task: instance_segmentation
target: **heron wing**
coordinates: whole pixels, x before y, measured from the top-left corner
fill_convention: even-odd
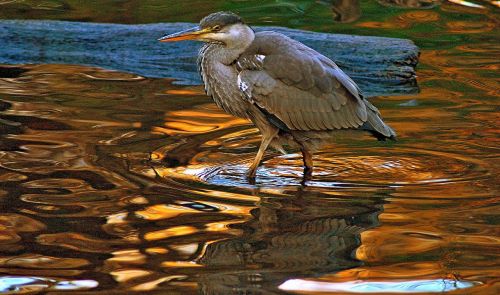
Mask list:
[[[290,130],[330,130],[346,128],[357,128],[367,121],[367,109],[358,87],[333,61],[301,43],[275,32],[261,32],[256,34],[255,40],[249,49],[236,61],[236,66],[239,72],[238,79],[238,86],[247,99],[281,120]]]

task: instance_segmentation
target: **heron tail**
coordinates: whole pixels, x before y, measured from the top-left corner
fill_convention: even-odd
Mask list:
[[[387,139],[396,140],[396,135],[395,131],[382,120],[379,110],[366,99],[364,101],[366,106],[368,115],[367,120],[360,128],[361,129],[369,132],[376,138],[380,141],[384,141]]]

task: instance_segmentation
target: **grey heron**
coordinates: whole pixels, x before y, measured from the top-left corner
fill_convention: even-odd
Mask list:
[[[231,12],[217,12],[204,17],[198,27],[161,37],[158,41],[167,42],[186,40],[196,40],[206,42],[199,52],[198,65],[207,95],[212,97],[216,104],[225,111],[235,116],[250,119],[262,134],[260,147],[247,175],[251,179],[255,178],[257,169],[267,148],[271,146],[282,152],[284,143],[300,148],[303,156],[304,170],[304,178],[311,179],[313,167],[312,152],[323,142],[341,130],[361,130],[371,132],[378,140],[395,139],[396,135],[393,129],[384,123],[377,108],[364,98],[355,82],[330,59],[301,43],[279,33],[270,31],[255,32],[237,15]]]

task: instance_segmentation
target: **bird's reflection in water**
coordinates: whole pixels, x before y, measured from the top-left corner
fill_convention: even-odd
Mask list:
[[[359,266],[361,262],[355,258],[354,252],[360,245],[360,232],[378,225],[378,216],[383,206],[373,201],[348,201],[336,199],[318,201],[312,192],[300,191],[294,196],[283,198],[262,198],[260,204],[251,211],[252,219],[238,226],[244,231],[243,235],[236,238],[222,240],[208,245],[198,261],[207,268],[207,272],[199,276],[198,283],[203,294],[269,294],[280,293],[277,287],[286,280],[297,277],[317,276]]]

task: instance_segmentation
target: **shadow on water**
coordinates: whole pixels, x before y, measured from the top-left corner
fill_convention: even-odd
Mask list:
[[[0,78],[15,78],[19,77],[22,73],[26,72],[27,70],[20,67],[12,66],[0,66]]]

